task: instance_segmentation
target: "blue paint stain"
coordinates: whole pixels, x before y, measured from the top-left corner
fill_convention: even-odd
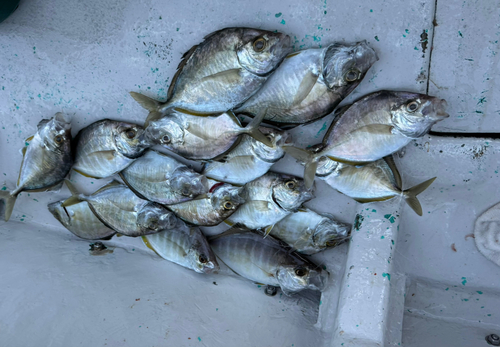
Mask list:
[[[287,24],[286,23],[284,19],[282,19],[280,23],[283,25]]]
[[[383,277],[387,277],[387,278],[390,282],[391,275],[388,273],[383,273],[382,275]]]
[[[462,277],[462,281],[463,279],[462,283],[461,281],[462,285],[464,285],[464,287],[467,282],[466,277]]]
[[[280,12],[276,14],[275,15],[276,19],[277,18],[281,17],[282,13]]]
[[[391,224],[395,222],[395,218],[397,218],[391,214],[388,214],[384,215],[384,217],[385,218],[389,220]]]

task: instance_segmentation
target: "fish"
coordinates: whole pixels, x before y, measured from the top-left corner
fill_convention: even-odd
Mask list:
[[[219,266],[216,257],[204,235],[198,227],[188,227],[184,222],[179,221],[178,225],[174,228],[170,230],[165,230],[155,234],[142,236],[144,243],[161,257],[165,259],[199,273],[211,273],[219,271]]]
[[[338,110],[335,114],[334,119],[321,144],[316,145],[309,151],[293,147],[284,147],[285,151],[297,159],[305,163],[304,179],[307,187],[311,186],[315,176],[318,160],[324,156],[336,161],[356,165],[361,165],[381,159],[399,150],[411,141],[428,133],[433,125],[449,116],[445,111],[447,104],[445,100],[426,95],[408,92],[386,91],[379,91],[368,95],[353,103]]]
[[[284,157],[285,153],[281,147],[289,138],[288,132],[271,128],[259,127],[260,131],[267,136],[272,143],[272,147],[267,146],[247,135],[243,135],[241,142],[235,148],[218,160],[209,162],[204,167],[203,174],[207,177],[216,180],[233,184],[243,185],[260,177],[269,171],[272,165]]]
[[[234,213],[245,201],[241,195],[244,188],[235,186],[221,182],[216,182],[212,180],[208,180],[210,188],[208,194],[202,195],[194,199],[189,201],[167,206],[167,208],[174,212],[179,218],[191,224],[199,226],[213,226],[218,225]]]
[[[339,103],[357,87],[373,64],[378,60],[376,52],[365,41],[354,43],[345,43],[337,42],[323,48],[313,48],[300,51],[289,54],[261,88],[241,106],[235,110],[236,114],[242,113],[249,115],[259,114],[263,108],[267,108],[265,120],[281,126],[286,125],[297,125],[314,121],[331,113]]]
[[[160,118],[167,113],[169,109],[177,107],[201,114],[208,114],[221,113],[231,109],[247,100],[260,88],[274,70],[291,50],[291,40],[289,36],[281,33],[249,28],[226,28],[207,35],[201,43],[192,47],[189,51],[184,54],[168,90],[166,103],[161,103],[134,92],[130,93],[135,100],[145,108],[150,111],[145,124]]]
[[[272,226],[290,214],[297,211],[304,202],[311,200],[314,196],[313,189],[306,189],[303,180],[293,176],[271,172],[268,173],[257,179],[248,183],[244,187],[244,192],[243,196],[246,201],[238,210],[227,219],[226,223],[230,225],[239,224],[244,225],[250,229],[266,228],[266,235]]]
[[[140,197],[155,202],[165,205],[169,205],[191,200],[197,196],[208,193],[208,184],[205,176],[194,171],[187,166],[167,155],[153,150],[147,150],[144,154],[119,174],[125,184]]]
[[[403,197],[405,201],[416,214],[422,217],[422,208],[417,196],[428,188],[434,181],[436,177],[427,180],[409,189],[403,190],[402,179],[392,156],[388,156],[384,158],[362,166],[354,166],[347,164],[339,163],[325,157],[320,160],[317,170],[318,178],[324,181],[333,188],[361,203],[389,200],[399,196]]]
[[[133,237],[141,236],[155,233],[175,227],[178,221],[174,214],[161,205],[142,199],[137,196],[126,186],[114,180],[88,196],[78,193],[69,180],[66,183],[72,193],[72,197],[66,200],[61,206],[67,208],[83,201],[87,202],[90,209],[101,222],[108,227],[123,235]]]
[[[276,224],[270,231],[270,235],[285,242],[298,252],[309,255],[317,253],[327,248],[331,248],[343,243],[349,239],[351,234],[351,225],[337,221],[333,216],[327,213],[318,213],[309,209],[300,209],[296,212],[290,214]]]
[[[67,199],[55,202],[48,205],[48,209],[52,214],[65,228],[78,237],[83,239],[96,240],[108,239],[115,235],[116,231],[108,227],[98,219],[89,207],[87,202],[83,201],[66,207],[62,206],[66,200]]]
[[[260,284],[270,285],[280,287],[286,295],[306,289],[323,291],[326,287],[329,277],[327,272],[292,250],[286,245],[270,236],[264,238],[259,234],[239,226],[235,226],[224,233],[209,238],[209,242],[213,250],[219,259],[238,275]]]
[[[193,115],[182,110],[176,109],[167,116],[155,121],[150,122],[146,130],[146,135],[149,142],[156,145],[160,145],[182,156],[187,159],[196,160],[207,160],[216,158],[223,155],[228,152],[237,145],[243,134],[247,134],[266,145],[272,148],[272,142],[263,134],[259,130],[259,126],[265,114],[263,114],[253,119],[246,127],[242,127],[240,122],[236,116],[230,110],[219,115],[214,115],[203,117]]]
[[[22,191],[33,192],[38,192],[56,189],[60,186],[71,168],[73,161],[71,142],[72,138],[71,131],[71,119],[69,116],[59,112],[53,118],[41,120],[37,126],[37,132],[32,136],[25,140],[26,146],[22,148],[23,157],[16,186],[13,191],[0,191],[0,199],[5,202],[4,218],[6,222],[10,219],[17,197]]]
[[[111,176],[123,170],[135,161],[138,157],[142,155],[143,151],[151,146],[146,140],[144,136],[144,128],[136,124],[105,119],[93,123],[80,131],[75,139],[75,161],[73,170],[86,177],[99,178],[103,178]]]

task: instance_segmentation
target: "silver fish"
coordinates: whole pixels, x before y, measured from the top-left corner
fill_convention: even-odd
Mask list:
[[[422,216],[422,207],[416,196],[425,190],[432,184],[436,177],[430,179],[406,190],[402,190],[402,179],[392,157],[392,155],[363,166],[354,166],[342,163],[338,163],[325,157],[320,160],[317,172],[317,176],[333,188],[357,201],[362,203],[388,200],[398,196],[402,196],[410,207],[420,216]]]
[[[318,160],[324,156],[336,161],[357,165],[375,161],[393,153],[405,146],[412,140],[425,135],[435,123],[450,116],[445,112],[446,100],[426,95],[407,92],[379,91],[366,96],[337,112],[334,120],[324,137],[323,142],[311,151],[307,151],[292,147],[284,147],[285,151],[300,160],[306,163],[304,177],[307,186],[311,186],[315,176]]]
[[[75,235],[81,238],[93,240],[104,239],[108,239],[117,233],[114,230],[109,228],[98,219],[89,207],[87,202],[83,201],[72,205],[64,207],[62,205],[67,199],[55,202],[48,205],[49,210],[62,225]]]
[[[230,111],[218,115],[212,116],[200,117],[177,109],[172,111],[169,115],[150,123],[145,131],[150,142],[154,144],[159,144],[172,151],[188,159],[197,160],[206,160],[215,158],[222,155],[232,149],[243,134],[247,134],[268,146],[272,146],[272,142],[259,131],[259,125],[265,113],[253,119],[251,123],[244,128],[236,116]]]
[[[71,130],[70,117],[61,113],[57,113],[53,118],[40,121],[37,127],[37,133],[24,141],[29,145],[22,148],[23,158],[16,187],[12,192],[4,191],[0,191],[0,199],[5,201],[5,211],[4,220],[8,221],[12,213],[18,194],[23,191],[46,191],[54,188],[60,184],[68,173],[73,163],[71,147]]]
[[[219,270],[219,266],[216,257],[207,241],[205,237],[198,227],[189,227],[184,223],[180,221],[174,229],[162,231],[156,234],[148,235],[142,237],[145,244],[163,258],[199,273],[211,273]]]
[[[75,139],[76,144],[75,161],[73,170],[87,177],[102,178],[111,176],[126,168],[137,158],[143,153],[144,149],[150,147],[150,144],[145,140],[143,127],[135,124],[105,119],[96,122],[88,126],[80,131]]]
[[[327,248],[333,247],[344,242],[350,238],[351,226],[347,224],[337,221],[331,215],[324,213],[320,214],[308,209],[302,209],[287,216],[273,227],[269,234],[285,242],[295,250],[304,254],[312,255]]]
[[[227,224],[241,224],[251,229],[257,229],[267,227],[271,227],[291,213],[297,211],[302,204],[314,197],[313,191],[305,188],[303,180],[296,177],[272,172],[268,172],[267,174],[255,180],[248,183],[244,186],[244,198],[246,201],[238,210],[227,219]]]
[[[233,184],[243,185],[267,173],[271,166],[283,157],[285,153],[281,147],[288,138],[288,133],[283,131],[270,128],[260,127],[260,131],[266,135],[272,143],[272,147],[267,146],[260,142],[246,135],[243,136],[241,142],[232,150],[219,160],[207,163],[203,172],[208,178]]]
[[[258,234],[239,227],[235,227],[222,234],[209,238],[209,242],[213,250],[220,260],[239,275],[257,283],[281,287],[282,291],[287,294],[307,289],[323,291],[327,285],[328,273],[296,253],[291,251],[289,247],[271,237],[264,238]]]
[[[277,123],[292,124],[296,125],[313,121],[325,116],[334,110],[336,106],[356,88],[372,65],[378,60],[377,53],[364,41],[353,44],[341,43],[335,43],[321,49],[309,49],[289,54],[260,90],[234,112],[255,115],[267,108],[266,120]]]
[[[138,197],[126,186],[116,181],[113,181],[89,196],[85,196],[81,194],[76,195],[76,190],[69,181],[67,184],[72,192],[73,196],[62,204],[63,207],[71,206],[85,200],[89,207],[99,220],[108,227],[123,235],[133,237],[156,233],[162,230],[170,229],[174,227],[178,221],[174,214],[159,204],[147,201]]]
[[[146,153],[119,174],[125,184],[139,196],[151,201],[166,205],[174,204],[190,200],[197,196],[208,192],[208,188],[206,178],[175,159],[166,155],[149,149]]]
[[[249,28],[226,28],[210,34],[205,37],[203,42],[191,48],[182,58],[177,71],[170,84],[166,103],[161,103],[132,92],[131,96],[150,112],[145,124],[164,115],[169,108],[177,107],[203,114],[221,113],[232,109],[246,100],[260,88],[270,74],[290,51],[290,37],[281,33]]]
[[[219,183],[209,180],[210,189],[208,194],[197,197],[196,199],[181,203],[167,206],[172,211],[181,219],[189,223],[200,226],[214,226],[219,224],[226,219],[236,211],[244,201],[241,195],[243,187],[236,187],[226,183]]]

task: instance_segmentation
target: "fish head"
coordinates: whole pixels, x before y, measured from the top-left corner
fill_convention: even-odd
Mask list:
[[[146,129],[146,137],[148,138],[149,142],[155,145],[158,144],[163,146],[173,151],[184,143],[184,130],[181,125],[177,123],[174,119],[168,117],[164,117],[158,120],[150,122]]]
[[[405,136],[411,138],[417,138],[422,136],[429,132],[432,126],[436,123],[450,116],[445,110],[447,105],[446,100],[426,95],[406,92],[394,92],[395,97],[391,109],[392,122],[396,130]]]
[[[199,273],[211,273],[219,270],[219,265],[215,255],[205,238],[201,232],[198,228],[190,228],[191,246],[188,252],[188,257],[191,264],[192,269]]]
[[[291,49],[291,40],[289,36],[278,32],[273,32],[255,29],[243,29],[241,36],[241,45],[237,47],[236,52],[239,64],[245,69],[250,72],[257,75],[266,75],[275,69],[282,61],[286,55],[290,53]]]
[[[346,241],[350,237],[351,229],[350,225],[344,223],[338,222],[330,218],[326,217],[317,225],[312,236],[314,244],[320,249],[328,247],[333,247]]]
[[[169,211],[164,207],[158,204],[150,202],[143,206],[139,212],[137,218],[137,222],[140,228],[144,235],[156,233],[162,230],[167,230],[171,229],[175,227],[178,221],[173,212]]]
[[[72,138],[71,131],[71,117],[59,112],[54,117],[49,120],[45,119],[40,122],[37,127],[38,129],[37,133],[43,140],[45,148],[51,151],[62,153],[71,153],[71,142]]]
[[[273,162],[277,161],[283,157],[285,153],[281,146],[286,142],[290,135],[285,131],[264,127],[260,127],[259,129],[269,140],[272,144],[272,148],[252,138],[252,145],[253,151],[257,157],[265,161]]]
[[[325,156],[323,156],[318,160],[318,164],[316,172],[316,175],[320,177],[328,176],[334,172],[337,168],[339,164],[339,163]]]
[[[324,271],[312,264],[305,263],[298,265],[281,265],[277,272],[277,280],[284,293],[302,291],[300,290],[309,289],[322,291],[325,289],[328,279],[328,273]]]
[[[328,87],[332,90],[346,97],[361,81],[364,77],[366,73],[378,59],[376,52],[369,46],[365,40],[354,44],[346,43],[335,43],[331,45],[326,49],[323,60],[323,77]]]
[[[114,138],[115,144],[119,152],[125,156],[129,158],[136,158],[140,156],[146,148],[151,146],[145,135],[145,131],[143,127],[139,125],[130,123],[121,122],[116,125],[114,132]]]
[[[295,211],[305,202],[313,198],[315,196],[313,195],[314,185],[310,190],[306,188],[304,181],[301,179],[293,176],[285,175],[280,175],[280,177],[272,188],[272,196],[275,202],[282,208],[288,211]]]
[[[246,201],[242,196],[243,194],[243,187],[238,187],[225,183],[216,183],[210,190],[211,195],[210,200],[213,207],[222,216],[228,217],[235,212],[238,207]]]
[[[174,171],[169,177],[170,186],[174,192],[180,195],[185,196],[191,198],[204,194],[208,192],[208,185],[207,180],[205,176],[195,172],[184,166],[181,166]]]

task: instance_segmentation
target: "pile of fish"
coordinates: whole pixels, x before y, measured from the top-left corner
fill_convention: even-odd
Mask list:
[[[377,91],[335,111],[339,103],[354,90],[377,59],[375,51],[365,42],[351,43],[334,43],[326,47],[292,52],[289,35],[250,28],[226,28],[206,36],[203,41],[184,54],[168,91],[168,101],[164,103],[134,92],[131,96],[149,111],[144,126],[107,119],[88,125],[72,140],[70,119],[61,113],[39,123],[37,133],[28,139],[16,187],[13,191],[0,191],[0,197],[5,203],[5,220],[9,219],[19,192],[58,189],[65,181],[72,195],[66,199],[49,204],[48,209],[61,224],[78,237],[91,240],[108,240],[117,234],[133,237],[141,236],[146,244],[163,258],[200,273],[217,272],[221,261],[237,274],[257,283],[280,288],[287,294],[305,289],[324,290],[328,280],[328,272],[310,261],[307,256],[345,242],[350,236],[350,226],[335,220],[332,215],[316,212],[304,207],[304,203],[314,198],[314,181],[316,176],[335,189],[359,202],[384,201],[401,195],[417,214],[422,215],[422,209],[416,197],[432,183],[433,178],[407,190],[402,189],[402,181],[391,155],[411,141],[426,134],[435,123],[447,117],[445,101],[431,96],[399,91]],[[318,120],[329,115],[333,121],[322,142],[307,149],[296,148],[286,129]],[[84,176],[95,178],[115,177],[112,181],[90,195],[81,194],[66,177],[71,169]],[[304,179],[268,170],[286,154],[291,155],[304,165]],[[151,149],[156,144],[186,159],[204,162],[203,172],[198,172],[168,155]],[[199,227],[215,226],[223,222],[233,226],[224,233],[207,238]],[[243,115],[252,120],[244,127],[236,115]]]

